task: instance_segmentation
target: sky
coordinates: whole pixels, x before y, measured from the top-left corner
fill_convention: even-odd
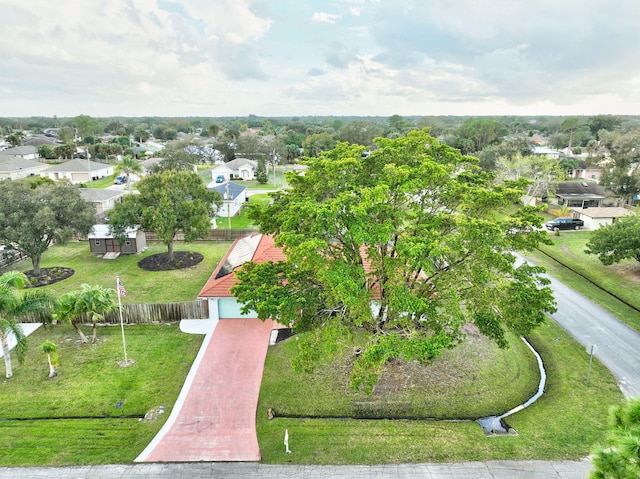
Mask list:
[[[0,117],[54,116],[69,117],[82,114],[98,117],[121,116],[306,116],[543,115],[640,114],[640,3],[636,0],[107,0],[0,0],[0,17],[4,21],[0,38]]]

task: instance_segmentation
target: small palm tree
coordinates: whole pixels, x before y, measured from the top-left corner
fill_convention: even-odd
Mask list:
[[[123,157],[121,161],[115,166],[116,173],[123,174],[127,175],[127,182],[129,191],[130,193],[132,189],[131,174],[134,173],[138,174],[143,172],[141,163],[137,160],[128,155]]]
[[[48,363],[49,367],[49,373],[48,378],[52,378],[57,376],[57,373],[54,367],[54,364],[57,363],[57,358],[55,354],[57,350],[56,344],[49,340],[47,340],[40,345],[40,349],[43,353],[47,354]]]
[[[65,294],[60,297],[57,302],[54,317],[61,321],[69,321],[74,328],[78,332],[82,342],[88,342],[87,338],[79,327],[79,323],[83,316],[88,316],[92,323],[93,335],[93,341],[95,342],[97,338],[97,322],[103,319],[103,313],[110,311],[116,308],[116,304],[114,298],[115,294],[115,290],[97,285],[91,286],[87,284],[83,284],[80,290],[73,291]]]
[[[12,335],[17,343],[15,349],[20,365],[23,362],[27,348],[27,340],[17,319],[21,316],[29,313],[38,311],[47,314],[53,302],[53,298],[47,293],[39,290],[21,293],[21,289],[28,285],[28,278],[23,273],[16,271],[9,271],[0,276],[0,342],[4,358],[6,373],[6,378],[11,378],[13,374],[9,344],[9,339]]]

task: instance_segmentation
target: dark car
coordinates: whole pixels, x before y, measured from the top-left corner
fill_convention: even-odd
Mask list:
[[[550,222],[545,223],[546,228],[551,231],[568,230],[570,229],[577,230],[584,226],[584,221],[580,219],[570,218],[557,218]]]

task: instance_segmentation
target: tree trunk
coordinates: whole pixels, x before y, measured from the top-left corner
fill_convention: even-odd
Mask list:
[[[97,339],[97,326],[96,321],[93,321],[92,326],[92,342],[94,342],[95,343]]]
[[[172,240],[170,241],[169,241],[167,245],[168,249],[168,260],[171,262],[173,262],[174,258],[174,250],[173,252],[174,241]]]
[[[6,374],[6,379],[11,378],[13,374],[12,371],[12,367],[10,353],[7,336],[4,334],[0,334],[0,341],[2,349],[5,364]]]
[[[84,343],[88,343],[88,341],[86,337],[79,327],[77,323],[77,322],[72,321],[71,323],[74,328],[78,332],[82,342]]]
[[[41,256],[37,255],[32,257],[31,258],[33,268],[33,272],[36,277],[39,277],[41,274],[40,264],[41,260]]]
[[[56,372],[51,360],[51,357],[49,353],[47,353],[48,362],[49,366],[49,373],[48,377],[51,378],[57,376],[57,372]]]

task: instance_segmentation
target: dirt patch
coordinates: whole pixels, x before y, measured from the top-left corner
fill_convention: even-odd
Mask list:
[[[142,269],[149,271],[163,271],[181,269],[190,267],[196,265],[205,259],[202,254],[195,252],[174,252],[173,256],[173,260],[169,260],[169,256],[168,253],[163,253],[152,255],[138,262],[138,266]]]
[[[30,285],[26,287],[32,288],[45,286],[59,282],[72,276],[76,272],[73,269],[64,267],[51,267],[47,268],[41,268],[41,275],[36,277],[33,270],[25,271],[24,273],[30,281]]]
[[[627,281],[632,284],[636,285],[640,285],[640,262],[635,264],[626,264],[622,265],[618,264],[610,266],[614,273],[622,277]]]

